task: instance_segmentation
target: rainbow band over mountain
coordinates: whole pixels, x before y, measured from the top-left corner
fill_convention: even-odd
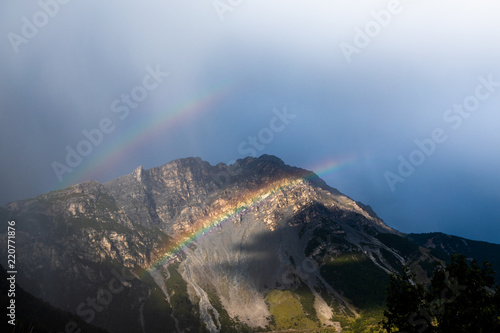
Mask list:
[[[217,102],[227,95],[240,88],[243,84],[222,84],[209,91],[201,94],[164,112],[159,117],[145,118],[142,122],[138,122],[121,140],[116,140],[98,153],[94,152],[91,159],[85,161],[83,166],[74,170],[70,176],[65,178],[62,184],[58,184],[57,188],[64,187],[89,179],[93,175],[101,173],[100,171],[110,167],[119,161],[129,152],[140,147],[156,134],[163,131],[168,127],[209,110]],[[252,208],[264,203],[282,190],[289,189],[297,185],[299,179],[293,179],[287,184],[271,187],[253,194],[245,201],[237,204],[228,211],[220,214],[206,223],[200,223],[196,230],[187,235],[181,236],[171,245],[161,251],[161,255],[145,270],[150,271],[172,260],[189,245],[217,226],[230,220],[238,215],[243,214]],[[301,177],[306,180],[316,176],[323,177],[340,170],[352,163],[355,158],[347,158],[340,160],[334,160],[329,158],[321,163],[309,168],[314,171]]]
[[[201,237],[215,228],[235,218],[239,215],[244,214],[253,208],[258,206],[270,200],[282,191],[292,189],[298,185],[302,179],[309,180],[316,178],[319,174],[324,175],[335,172],[352,163],[354,159],[350,158],[339,162],[335,162],[331,159],[321,164],[317,168],[317,173],[311,172],[304,175],[280,184],[274,183],[264,189],[248,195],[249,198],[243,202],[237,204],[226,212],[222,213],[205,223],[201,222],[196,230],[187,235],[179,237],[174,243],[161,251],[162,253],[145,271],[150,272],[166,264],[170,263],[176,259],[178,254],[184,251],[185,248],[192,244]]]

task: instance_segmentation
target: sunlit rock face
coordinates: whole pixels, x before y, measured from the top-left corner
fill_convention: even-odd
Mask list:
[[[140,166],[130,174],[105,183],[88,182],[4,206],[0,211],[3,220],[14,219],[17,223],[19,284],[32,294],[112,332],[186,332],[203,331],[216,332],[287,329],[295,327],[307,329],[329,327],[333,332],[341,327],[338,318],[356,318],[364,307],[380,305],[383,300],[383,284],[389,273],[398,271],[409,257],[380,238],[381,233],[400,238],[400,234],[383,223],[370,208],[347,197],[329,186],[312,172],[286,165],[277,157],[264,155],[259,158],[244,158],[229,166],[221,164],[213,166],[199,158],[184,158],[147,171]],[[366,302],[359,294],[368,288],[371,292]],[[115,293],[108,290],[115,284],[124,287]],[[355,283],[363,286],[358,293]],[[93,306],[92,299],[97,299],[97,306]]]

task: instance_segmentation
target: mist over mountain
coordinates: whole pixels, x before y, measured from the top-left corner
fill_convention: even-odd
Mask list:
[[[326,332],[347,332],[355,327],[375,328],[382,315],[389,273],[400,272],[406,264],[416,273],[419,281],[426,282],[431,276],[434,262],[446,262],[452,253],[461,252],[479,260],[487,259],[499,267],[500,245],[473,241],[441,234],[404,234],[385,224],[370,207],[344,195],[310,171],[287,165],[276,156],[262,155],[238,160],[232,165],[220,164],[212,165],[198,158],[179,159],[152,169],[137,168],[132,173],[105,183],[90,181],[28,199],[10,203],[0,208],[0,218],[4,221],[16,221],[17,261],[17,283],[30,294],[81,319],[74,327],[80,327],[82,321],[111,332],[239,332],[322,329]],[[7,240],[5,227],[0,242],[1,254],[6,258]],[[52,329],[60,332],[69,331],[58,323]]]

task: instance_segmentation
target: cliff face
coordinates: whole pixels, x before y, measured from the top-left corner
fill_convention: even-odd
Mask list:
[[[383,223],[370,208],[354,201],[327,185],[312,172],[286,165],[277,157],[264,155],[259,158],[246,158],[231,166],[223,164],[212,166],[198,158],[180,159],[149,170],[139,167],[130,174],[105,183],[88,182],[26,200],[11,203],[0,209],[0,219],[15,220],[17,225],[17,248],[18,282],[24,289],[58,307],[77,314],[85,320],[113,332],[207,331],[211,332],[274,329],[329,327],[332,332],[340,328],[342,319],[356,319],[363,309],[381,306],[388,273],[397,271],[409,260],[428,260],[417,246],[409,253],[394,245],[400,234]],[[117,280],[122,288],[110,288]],[[8,247],[0,243],[2,253]]]

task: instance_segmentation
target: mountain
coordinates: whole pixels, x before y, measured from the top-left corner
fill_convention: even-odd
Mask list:
[[[500,285],[500,244],[494,244],[482,241],[476,241],[463,238],[442,233],[424,233],[422,234],[410,234],[406,236],[406,238],[421,246],[431,250],[433,255],[446,261],[454,254],[460,253],[471,259],[476,259],[481,265],[485,260],[492,264],[492,268],[495,272],[499,272],[496,276],[496,283]]]
[[[290,330],[360,331],[374,327],[381,318],[389,273],[401,271],[403,264],[408,264],[422,281],[428,281],[434,262],[448,259],[416,240],[419,235],[405,235],[389,227],[367,206],[355,201],[329,186],[311,171],[286,165],[276,156],[240,159],[233,165],[218,164],[213,166],[199,158],[180,159],[149,170],[139,167],[130,174],[105,183],[90,181],[23,201],[13,202],[0,208],[0,217],[2,221],[16,220],[16,245],[17,281],[26,291],[60,309],[75,314],[88,323],[115,332],[241,332]],[[6,235],[1,235],[0,254],[6,259]]]

